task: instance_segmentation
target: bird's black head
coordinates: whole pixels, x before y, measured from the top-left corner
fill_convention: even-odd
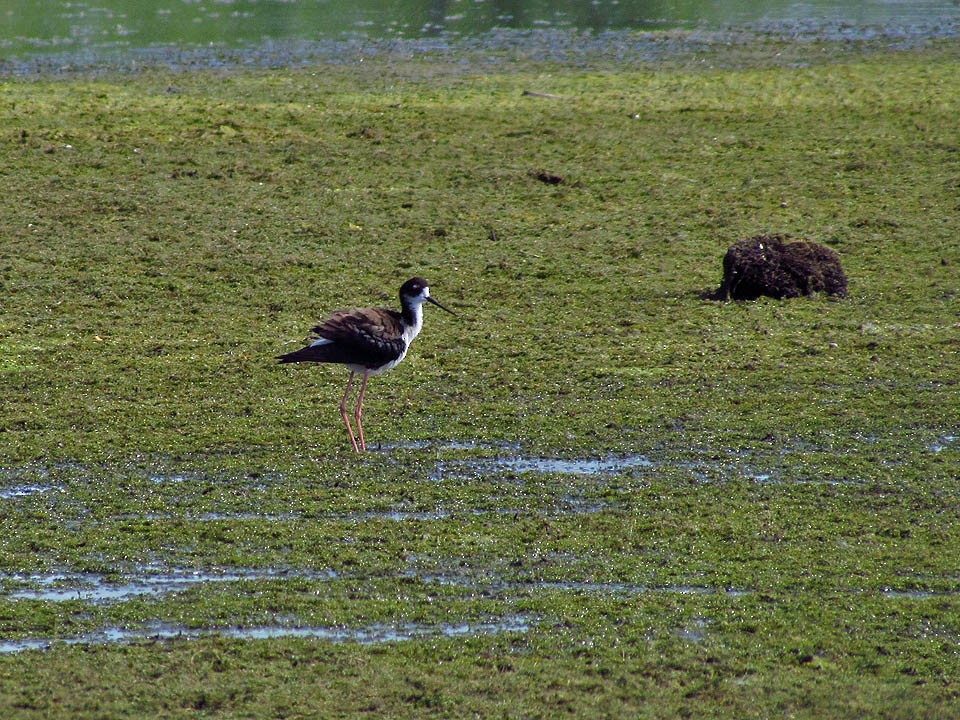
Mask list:
[[[426,280],[421,277],[414,277],[407,281],[401,286],[400,291],[401,304],[405,307],[409,305],[419,305],[428,302],[439,307],[452,315],[456,315],[454,313],[432,298],[429,293],[429,286]]]
[[[400,289],[400,294],[401,298],[406,297],[414,297],[420,295],[423,291],[429,287],[428,283],[423,277],[413,277],[404,283]]]

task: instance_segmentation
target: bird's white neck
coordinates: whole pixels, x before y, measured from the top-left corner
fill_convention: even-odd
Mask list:
[[[404,311],[402,320],[403,326],[403,339],[408,346],[422,329],[423,323],[423,310],[422,303],[411,303]]]

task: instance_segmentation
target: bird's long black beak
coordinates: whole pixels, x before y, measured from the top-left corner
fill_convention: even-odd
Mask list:
[[[428,302],[438,307],[447,312],[455,317],[457,317],[456,313],[448,309],[441,304],[433,298],[428,296],[426,299]]]

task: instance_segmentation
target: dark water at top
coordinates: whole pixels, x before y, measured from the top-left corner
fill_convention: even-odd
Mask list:
[[[229,50],[310,43],[331,45],[338,43],[478,39],[488,34],[519,33],[540,30],[582,32],[594,36],[606,33],[659,30],[717,30],[736,26],[802,33],[822,31],[855,39],[892,34],[914,38],[960,36],[960,0],[363,0],[0,0],[0,64],[54,57],[118,57],[126,53],[222,49]]]

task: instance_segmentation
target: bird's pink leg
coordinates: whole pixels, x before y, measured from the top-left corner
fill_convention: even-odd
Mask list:
[[[352,385],[354,376],[354,372],[351,372],[348,381],[340,406],[340,410],[342,418],[345,423],[354,451],[359,452],[359,448],[349,421],[346,404]],[[361,433],[361,440],[362,438],[362,431]],[[364,379],[366,380],[366,375]]]
[[[354,416],[359,436],[360,436],[360,445],[363,450],[366,450],[364,434],[361,422],[362,410],[362,405],[369,376],[371,370],[367,369],[364,372],[361,386]]]

